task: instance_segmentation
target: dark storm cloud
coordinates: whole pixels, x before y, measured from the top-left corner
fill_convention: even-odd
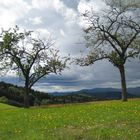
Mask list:
[[[11,83],[15,85],[22,86],[24,86],[24,82],[23,79],[19,78],[20,77],[10,76],[2,76],[1,78],[0,76],[0,81],[3,81],[7,83]]]
[[[136,60],[132,59],[129,63],[128,61],[125,67],[126,68],[126,72],[127,78],[126,76],[127,80],[128,81],[132,81],[139,80],[140,78],[140,60]]]
[[[109,63],[105,61],[101,61],[103,62],[99,62],[92,66],[91,67],[87,67],[81,68],[77,66],[77,67],[70,69],[66,71],[60,75],[50,75],[45,78],[41,79],[38,83],[35,84],[34,89],[38,89],[41,91],[49,92],[56,91],[67,91],[78,90],[86,88],[105,87],[111,87],[120,88],[120,78],[119,71],[113,66]],[[139,80],[140,74],[137,68],[138,68],[140,67],[138,62],[134,62],[133,60],[133,64],[132,66],[129,64],[126,65],[127,83],[129,87],[139,86],[140,81],[137,80]],[[21,79],[14,77],[4,77],[0,79],[3,81],[5,81],[11,83],[11,82],[18,85],[24,85],[23,81]],[[135,66],[136,63],[138,67]],[[134,66],[136,67],[131,67]]]

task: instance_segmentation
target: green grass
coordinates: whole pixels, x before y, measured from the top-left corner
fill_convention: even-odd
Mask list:
[[[6,104],[0,103],[0,110],[9,109],[13,109],[17,107],[11,106]],[[1,113],[0,112],[0,114],[1,114]]]
[[[0,109],[0,140],[140,140],[140,100],[132,100],[128,102],[115,101],[99,102],[86,104],[82,104],[68,105],[55,107],[37,108],[25,109],[21,108],[9,109]],[[0,104],[1,108],[6,105]]]

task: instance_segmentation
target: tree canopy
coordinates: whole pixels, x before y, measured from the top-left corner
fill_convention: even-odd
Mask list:
[[[38,37],[33,37],[33,32],[31,31],[27,31],[21,32],[18,27],[13,28],[15,29],[10,29],[7,31],[3,31],[1,35],[0,53],[0,57],[1,63],[0,61],[1,70],[14,70],[18,75],[24,79],[25,83],[25,87],[27,96],[24,97],[27,98],[29,91],[34,84],[43,77],[52,73],[57,74],[62,72],[66,67],[66,62],[67,62],[69,58],[63,57],[65,58],[61,58],[59,54],[59,50],[55,49],[54,47],[55,41],[53,40],[49,37],[45,40],[41,39]],[[28,104],[28,100],[26,99],[25,98],[26,105]]]
[[[99,13],[95,13],[93,10],[89,11],[87,11],[82,15],[85,22],[86,23],[86,27],[84,28],[85,34],[86,45],[89,50],[89,54],[85,57],[81,56],[83,57],[77,59],[76,62],[82,66],[87,66],[93,64],[97,61],[99,60],[106,59],[108,60],[115,66],[119,69],[121,76],[122,90],[123,96],[123,100],[127,100],[126,91],[126,87],[125,72],[124,65],[129,58],[134,58],[139,56],[140,52],[140,17],[137,13],[140,9],[136,7],[136,8],[129,6],[118,8],[116,6],[110,5],[110,8],[107,9]]]

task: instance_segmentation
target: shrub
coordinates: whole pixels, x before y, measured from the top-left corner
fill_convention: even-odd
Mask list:
[[[35,98],[34,102],[34,106],[40,106],[41,105],[41,101],[37,98]]]
[[[48,105],[50,102],[51,101],[47,99],[43,99],[41,102],[41,105]]]
[[[25,105],[21,103],[14,100],[9,100],[8,104],[19,107],[23,107]]]
[[[4,96],[0,97],[0,103],[8,103],[8,99]]]

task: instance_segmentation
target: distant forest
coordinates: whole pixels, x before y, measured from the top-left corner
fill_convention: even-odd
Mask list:
[[[57,93],[48,93],[36,91],[32,89],[31,91],[30,89],[29,100],[30,106],[36,106],[45,105],[58,104],[75,103],[79,103],[95,101],[110,100],[117,100],[121,99],[121,92],[119,91],[105,91],[105,89],[104,88],[104,92],[83,90],[75,92]],[[2,103],[6,103],[12,105],[18,106],[19,107],[23,107],[24,105],[24,93],[25,88],[23,87],[19,87],[19,86],[3,82],[0,82],[0,102]],[[140,96],[137,96],[132,94],[128,94],[128,98],[136,98]]]
[[[87,102],[97,100],[97,99],[90,95],[82,94],[73,94],[57,96],[58,95],[53,95],[46,93],[33,90],[30,90],[29,98],[30,106],[36,106],[43,105],[54,104],[71,103]],[[26,90],[22,87],[18,87],[17,85],[15,85],[3,82],[0,82],[0,102],[2,102],[17,106],[21,107],[24,106],[24,90]]]

